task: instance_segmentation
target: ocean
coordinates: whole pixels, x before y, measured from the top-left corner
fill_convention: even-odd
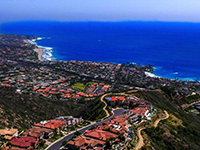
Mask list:
[[[38,45],[45,47],[44,60],[77,60],[101,62],[124,63],[135,63],[139,65],[145,65],[152,64],[155,68],[154,75],[172,79],[177,78],[181,80],[194,81],[200,81],[200,23],[189,23],[167,22],[12,22],[10,23],[5,23],[0,25],[0,33],[9,34],[32,35],[39,37],[37,41],[36,41]]]

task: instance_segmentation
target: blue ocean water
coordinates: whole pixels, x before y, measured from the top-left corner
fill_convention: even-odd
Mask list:
[[[52,60],[82,60],[87,61],[110,62],[119,63],[134,62],[140,65],[146,65],[150,64],[155,66],[155,75],[173,79],[178,78],[182,80],[193,80],[200,81],[200,23],[187,23],[165,22],[70,22],[66,23],[56,22],[13,22],[11,23],[5,23],[0,26],[0,33],[8,33],[26,35],[34,35],[42,38],[42,40],[38,40],[36,44],[48,47],[52,47],[53,49],[46,52],[51,52],[52,55],[47,56]]]

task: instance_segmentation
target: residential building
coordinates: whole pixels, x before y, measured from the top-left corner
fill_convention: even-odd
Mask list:
[[[64,129],[65,128],[67,123],[62,121],[55,120],[51,120],[49,121],[45,121],[35,124],[35,126],[37,126],[45,128],[51,129],[55,131],[60,132],[60,130]]]
[[[92,149],[97,150],[103,150],[106,142],[94,139],[87,137],[86,137],[82,135],[82,136],[77,137],[73,139],[74,140],[68,142],[69,146],[69,149],[76,150],[94,150]]]
[[[36,144],[39,144],[35,142],[37,142],[37,140],[35,138],[26,136],[22,136],[24,137],[14,137],[10,140],[9,141],[11,144],[21,148],[32,149],[36,146]]]
[[[53,136],[54,134],[52,129],[43,128],[41,127],[33,126],[33,127],[22,134],[25,136],[30,136],[35,138],[39,140],[39,139],[46,138],[47,139]]]
[[[94,129],[92,130],[86,130],[84,134],[85,136],[94,138],[99,140],[106,141],[111,137],[117,138],[119,136],[116,134],[114,134],[107,131],[105,131],[98,129]]]
[[[10,129],[6,128],[4,129],[0,129],[0,136],[5,138],[6,139],[10,140],[12,137],[18,136],[18,129]]]

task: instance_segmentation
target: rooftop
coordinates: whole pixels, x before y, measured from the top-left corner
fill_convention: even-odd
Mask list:
[[[4,129],[0,129],[0,135],[11,135],[15,134],[18,130],[19,129],[10,129],[6,128]]]
[[[35,124],[35,126],[43,127],[53,129],[57,129],[63,125],[67,124],[66,123],[66,122],[55,120],[51,120],[43,124],[39,123]]]
[[[32,127],[32,128],[23,133],[23,135],[27,135],[37,138],[43,135],[44,131],[46,133],[49,133],[53,131],[51,129],[43,128],[35,126]]]
[[[103,145],[105,144],[105,142],[98,140],[86,137],[82,135],[83,136],[80,136],[76,138],[75,137],[72,141],[68,142],[68,144],[78,146],[79,147],[86,144],[86,145],[90,145],[91,147],[95,147],[95,146],[100,144]]]
[[[24,137],[14,137],[10,140],[8,141],[12,144],[20,147],[24,147],[23,148],[31,146],[32,144],[36,142],[36,139],[32,137],[26,136],[22,136]]]
[[[136,107],[135,109],[129,110],[134,113],[143,114],[144,115],[147,109],[147,107],[143,108],[144,107]]]
[[[84,135],[87,136],[96,138],[100,140],[106,141],[107,140],[111,137],[117,138],[118,136],[118,135],[105,131],[97,129],[94,129],[90,131],[87,130]]]

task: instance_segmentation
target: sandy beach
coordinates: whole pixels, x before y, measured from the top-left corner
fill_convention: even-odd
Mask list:
[[[43,50],[40,48],[35,48],[34,51],[37,52],[38,56],[38,60],[42,61]]]

